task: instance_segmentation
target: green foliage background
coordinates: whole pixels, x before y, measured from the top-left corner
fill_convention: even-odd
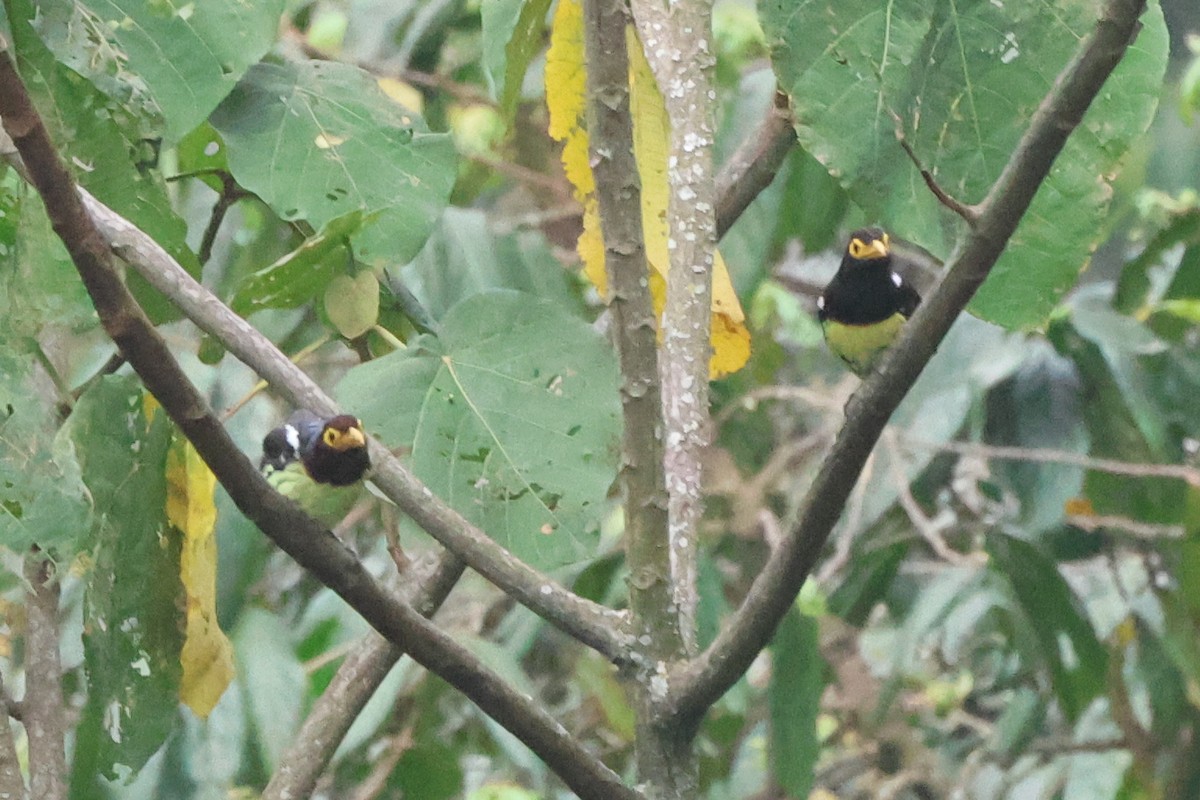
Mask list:
[[[1200,13],[1186,0],[1151,4],[1136,44],[1070,141],[1000,264],[893,419],[819,569],[762,662],[717,705],[700,734],[703,795],[716,799],[823,790],[840,796],[1058,798],[1200,797],[1197,623],[1200,619],[1196,482],[1100,461],[1194,466],[1200,440],[1200,52]],[[620,606],[625,588],[618,499],[619,382],[601,303],[577,276],[573,247],[580,220],[547,135],[542,80],[549,1],[297,2],[7,1],[0,21],[22,75],[79,183],[143,230],[331,389],[434,490],[513,551],[591,598]],[[716,431],[701,560],[701,639],[710,640],[771,551],[764,531],[786,526],[836,430],[853,381],[824,349],[813,315],[813,291],[833,273],[847,229],[878,221],[906,243],[904,265],[923,286],[952,251],[963,223],[938,204],[897,142],[897,131],[946,190],[968,204],[981,201],[1056,76],[1094,22],[1092,1],[804,2],[721,0],[715,8],[722,160],[768,111],[777,84],[790,95],[800,145],[721,243],[755,338],[751,365],[714,387]],[[35,545],[62,566],[64,685],[75,709],[73,797],[215,798],[260,791],[364,622],[279,556],[221,494],[219,620],[234,641],[239,674],[207,722],[178,707],[178,550],[161,518],[168,423],[145,420],[140,389],[125,367],[101,377],[113,352],[35,195],[8,169],[0,180],[0,580],[5,610],[23,602],[19,562]],[[340,797],[377,778],[380,796],[513,800],[566,794],[537,758],[440,682],[402,661],[338,749],[323,796]],[[631,769],[633,718],[609,666],[471,578],[440,622],[625,773]],[[130,272],[128,281],[248,454],[289,410],[253,390],[257,379]],[[394,571],[383,528],[417,561],[434,547],[381,504],[345,535],[377,575]],[[21,622],[8,613],[0,623],[7,686],[21,676]]]

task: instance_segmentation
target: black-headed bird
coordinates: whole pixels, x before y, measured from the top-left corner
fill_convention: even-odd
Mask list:
[[[853,231],[838,270],[817,302],[818,314],[828,346],[860,377],[868,374],[920,303],[920,295],[893,267],[890,236],[877,226]]]
[[[336,526],[363,495],[363,478],[370,466],[365,434],[360,420],[350,415],[322,417],[308,410],[300,410],[293,413],[284,423],[267,434],[263,441],[260,467],[269,481],[280,493],[296,502],[311,516],[330,527]]]

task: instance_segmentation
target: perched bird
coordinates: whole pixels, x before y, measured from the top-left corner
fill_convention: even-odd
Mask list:
[[[278,491],[296,502],[315,519],[332,527],[343,519],[363,493],[362,480],[370,465],[365,436],[360,420],[350,415],[341,415],[325,418],[305,409],[293,413],[284,423],[267,434],[263,441],[260,468]]]
[[[817,302],[818,315],[829,348],[847,363],[852,371],[861,376],[868,374],[898,334],[902,325],[916,309],[921,299],[917,291],[894,270],[889,235],[879,227],[859,229],[852,234],[838,270]]]

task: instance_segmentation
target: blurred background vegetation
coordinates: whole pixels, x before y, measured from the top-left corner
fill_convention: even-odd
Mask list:
[[[1192,0],[1163,0],[1171,54],[1153,125],[1124,158],[1091,265],[1039,329],[1011,332],[970,317],[961,319],[891,423],[834,535],[830,549],[770,651],[707,717],[700,741],[704,790],[709,798],[1065,798],[1200,798],[1200,135],[1200,7]],[[547,130],[542,27],[522,75],[505,74],[488,15],[511,13],[515,0],[323,0],[288,4],[268,59],[282,65],[321,59],[361,66],[434,132],[449,132],[459,159],[448,208],[419,196],[402,201],[428,210],[428,236],[383,230],[377,298],[352,282],[336,227],[322,229],[334,246],[298,250],[318,232],[233,183],[210,145],[235,111],[228,106],[162,144],[134,89],[107,110],[115,130],[72,128],[69,151],[81,172],[161,185],[163,219],[141,210],[138,224],[170,241],[187,226],[172,253],[329,388],[354,365],[391,349],[388,335],[407,340],[463,298],[494,287],[528,290],[589,321],[601,316],[600,300],[578,275],[579,211]],[[754,336],[751,363],[714,386],[716,439],[706,463],[709,496],[701,564],[701,639],[710,640],[787,527],[857,383],[823,347],[814,299],[837,265],[847,230],[873,221],[814,157],[795,147],[773,181],[720,243]],[[234,642],[238,676],[206,722],[183,709],[158,708],[165,740],[131,782],[113,780],[104,791],[118,799],[255,797],[304,714],[367,625],[282,555],[218,492],[218,621]],[[3,178],[0,295],[10,309],[0,324],[0,399],[10,408],[0,427],[8,487],[57,446],[63,399],[110,365],[124,374],[36,205],[11,171]],[[562,796],[565,790],[524,747],[437,679],[402,660],[349,733],[318,797],[504,800]],[[480,580],[468,578],[439,620],[621,769],[629,764],[633,718],[610,667]],[[70,470],[45,476],[62,492],[0,524],[7,690],[19,696],[23,620],[20,558],[33,526],[60,531],[47,545],[74,556],[63,582],[63,650],[71,708],[84,707],[85,588],[93,571],[87,496]],[[720,0],[714,18],[720,90],[718,160],[724,160],[768,112],[777,84],[754,3]],[[152,306],[165,334],[248,454],[289,411],[257,388],[257,377],[165,305]],[[73,20],[12,1],[5,21],[34,19],[48,58],[76,67],[52,92],[128,78],[99,55],[104,43],[71,36]],[[394,531],[407,557],[418,561],[432,546],[382,506],[363,506],[342,532],[378,575],[393,569],[382,527]],[[601,524],[599,556],[559,573],[582,595],[616,604],[625,592],[616,501]],[[125,395],[116,394],[67,437],[84,450]],[[261,277],[269,264],[292,264],[282,294]],[[929,254],[912,247],[915,280],[931,281]],[[149,563],[130,580],[153,581]]]

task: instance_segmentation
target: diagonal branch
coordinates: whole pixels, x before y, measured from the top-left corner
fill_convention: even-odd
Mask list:
[[[548,621],[616,663],[624,661],[628,656],[620,637],[624,616],[573,594],[556,581],[516,558],[437,497],[382,445],[371,438],[372,480],[392,501],[430,535],[476,571]],[[265,380],[296,408],[308,408],[319,414],[341,413],[336,403],[266,337],[230,309],[188,273],[156,241],[81,188],[80,199],[113,251],[177,306],[197,326],[217,339],[226,349]]]
[[[370,632],[355,648],[342,663],[295,735],[292,744],[283,756],[262,795],[263,800],[281,800],[313,796],[318,781],[355,720],[393,667],[404,654],[404,649]],[[465,564],[444,552],[432,571],[413,593],[412,605],[426,618],[433,615],[462,575]]]
[[[777,89],[772,105],[756,129],[746,137],[721,168],[715,179],[717,236],[722,238],[751,203],[773,181],[784,161],[796,143],[796,135],[787,96],[783,91]]]
[[[0,118],[21,155],[57,235],[63,240],[106,330],[152,394],[193,445],[241,511],[290,556],[338,594],[386,638],[405,647],[413,659],[448,682],[528,746],[574,791],[586,798],[636,798],[640,796],[580,744],[544,709],[514,688],[462,646],[381,585],[339,540],[270,487],[263,475],[237,447],[174,358],[168,346],[130,294],[114,266],[110,248],[86,212],[71,176],[60,160],[6,50],[0,53]]]
[[[1146,0],[1107,0],[1096,26],[1038,108],[1025,135],[980,207],[978,218],[950,260],[949,272],[906,326],[876,373],[869,377],[847,407],[847,420],[806,498],[800,518],[783,545],[755,581],[743,603],[715,641],[699,658],[679,668],[663,715],[695,726],[709,706],[737,681],[767,642],[811,571],[866,460],[892,414],[949,329],[996,262],[1067,139],[1134,38]]]

